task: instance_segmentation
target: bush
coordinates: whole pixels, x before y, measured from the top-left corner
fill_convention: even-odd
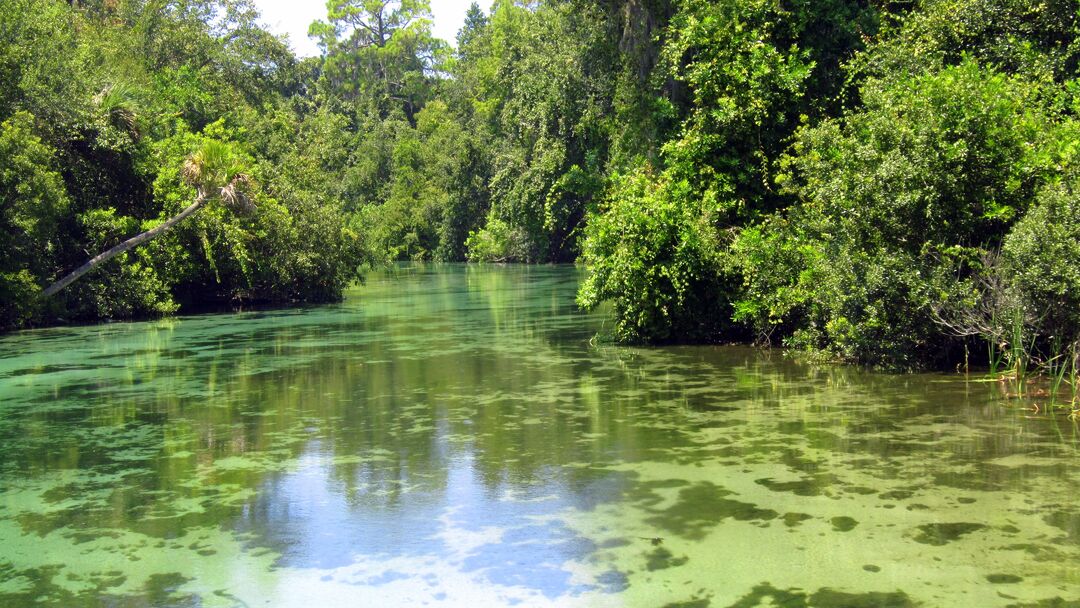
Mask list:
[[[27,112],[20,112],[0,124],[0,329],[21,325],[34,314],[40,283],[49,278],[58,250],[63,246],[60,225],[70,203],[60,173],[56,170],[55,151],[33,133],[34,117]]]
[[[1080,338],[1080,193],[1077,178],[1049,185],[1039,194],[1036,205],[1013,229],[1007,237],[1003,249],[1007,269],[1027,311],[1027,316],[1037,320],[1035,329],[1043,340],[1059,339],[1068,344],[1076,343]]]
[[[499,262],[530,261],[530,242],[525,230],[519,227],[512,227],[509,223],[491,215],[482,229],[470,232],[465,244],[467,251],[468,260],[474,262]]]
[[[736,309],[736,319],[752,323],[759,334],[781,333],[790,345],[850,361],[906,368],[942,363],[954,341],[933,321],[932,304],[971,287],[966,281],[982,251],[997,248],[1015,219],[1024,213],[1053,164],[1045,152],[1052,122],[1038,110],[1038,89],[1030,83],[995,72],[970,60],[938,72],[890,81],[871,81],[863,87],[864,108],[841,119],[800,130],[780,181],[800,202],[794,207],[740,233],[733,249],[733,264],[745,278]]]
[[[607,209],[589,218],[582,261],[591,268],[577,299],[582,306],[593,307],[606,300],[612,301],[616,317],[615,338],[626,341],[662,341],[717,340],[727,325],[726,275],[720,270],[720,246],[710,210],[714,201],[697,199],[686,181],[670,182],[663,176],[659,179],[645,171],[632,176],[617,177]]]

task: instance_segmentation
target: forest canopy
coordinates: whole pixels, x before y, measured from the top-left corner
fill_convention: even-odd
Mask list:
[[[9,329],[50,323],[145,317],[207,307],[336,300],[365,267],[389,260],[550,263],[579,262],[590,268],[578,301],[588,308],[610,301],[617,340],[636,342],[754,341],[782,345],[831,359],[906,369],[951,365],[968,356],[988,364],[1013,363],[1018,347],[1046,361],[1076,353],[1080,339],[1080,184],[1076,159],[1080,142],[1080,6],[1075,0],[714,0],[503,0],[471,7],[454,42],[434,38],[427,0],[331,0],[311,31],[323,54],[301,60],[262,26],[250,0],[10,0],[0,5],[0,327]],[[153,240],[115,256],[50,298],[42,291],[92,256],[174,217],[197,199],[197,185],[184,178],[185,161],[206,147],[224,146],[247,180],[250,213],[211,203]]]

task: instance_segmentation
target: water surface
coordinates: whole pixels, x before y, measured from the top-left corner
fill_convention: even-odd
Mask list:
[[[372,277],[340,305],[25,332],[0,338],[0,606],[578,606],[647,607],[1080,606],[1080,445],[1074,424],[1004,404],[993,386],[952,375],[881,375],[848,368],[814,367],[756,350],[735,347],[617,348],[591,340],[608,320],[578,311],[572,303],[580,271],[567,267],[416,266]]]

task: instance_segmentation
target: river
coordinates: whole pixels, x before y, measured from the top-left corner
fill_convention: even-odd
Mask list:
[[[836,366],[816,366],[747,347],[620,348],[593,338],[611,324],[603,312],[583,313],[573,303],[581,271],[571,267],[411,266],[376,274],[337,305],[29,331],[0,337],[0,606],[350,607],[443,606],[737,607],[1080,606],[1080,438],[1073,422],[1024,410],[1002,400],[995,385],[959,375],[889,375]]]

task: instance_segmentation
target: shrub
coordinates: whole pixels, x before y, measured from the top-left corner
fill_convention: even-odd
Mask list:
[[[591,269],[577,298],[581,306],[592,307],[606,300],[612,301],[616,315],[615,338],[628,341],[677,341],[718,339],[723,328],[728,325],[726,300],[728,276],[722,273],[719,254],[720,242],[713,226],[710,199],[697,200],[687,181],[672,182],[664,175],[658,179],[645,171],[632,176],[617,177],[606,210],[590,217],[582,260]]]

